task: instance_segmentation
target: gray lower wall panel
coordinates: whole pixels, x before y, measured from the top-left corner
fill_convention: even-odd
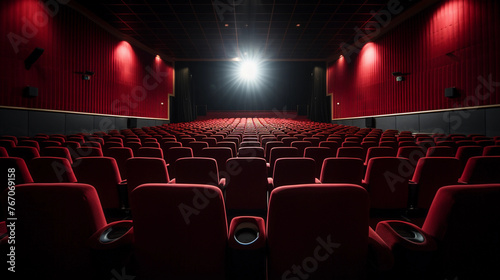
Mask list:
[[[31,137],[39,133],[48,134],[64,134],[66,135],[84,132],[91,133],[98,131],[108,131],[114,129],[120,130],[127,129],[127,122],[128,118],[124,117],[105,116],[84,114],[57,112],[38,111],[30,110],[14,109],[0,108],[0,135],[29,136]],[[137,127],[148,126],[155,126],[169,123],[169,121],[143,118],[137,118]]]
[[[29,115],[28,111],[15,110],[7,109],[0,109],[0,135],[29,136]]]
[[[377,128],[385,130],[388,129],[396,129],[400,131],[406,130],[416,133],[440,133],[449,134],[453,133],[462,134],[482,134],[488,136],[500,136],[500,106],[493,108],[485,108],[457,110],[441,112],[421,113],[397,115],[382,117],[375,117],[375,124]],[[355,118],[351,119],[332,120],[332,123],[347,125],[354,125],[363,128],[365,127],[364,118]]]
[[[48,134],[65,134],[66,130],[65,124],[66,120],[65,119],[65,114],[55,112],[33,111],[29,111],[29,136],[33,136],[39,133]]]

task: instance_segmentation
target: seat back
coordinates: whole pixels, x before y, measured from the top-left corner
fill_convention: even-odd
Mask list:
[[[256,157],[265,158],[264,148],[260,147],[240,147],[238,150],[238,157]]]
[[[412,180],[414,182],[418,185],[417,207],[427,209],[429,208],[435,195],[439,188],[449,185],[457,184],[460,174],[460,162],[458,159],[449,157],[425,157],[420,159],[416,167]]]
[[[206,157],[211,158],[216,160],[220,176],[223,177],[227,177],[226,161],[231,158],[233,157],[232,151],[230,148],[226,147],[210,147],[202,149],[201,154],[202,157]]]
[[[3,172],[9,173],[13,173],[8,171],[13,168],[15,172],[15,176],[14,181],[15,185],[18,185],[28,183],[33,183],[33,179],[25,162],[22,158],[12,157],[2,157],[0,160],[0,167]],[[2,184],[0,191],[2,191],[8,187],[7,183]]]
[[[334,157],[335,155],[331,149],[327,147],[306,147],[304,151],[304,157],[306,157],[314,159],[316,168],[315,169],[315,176],[316,178],[320,178],[322,166],[325,159],[327,158]]]
[[[120,176],[123,180],[127,178],[126,171],[126,161],[134,156],[133,153],[132,149],[127,147],[116,147],[105,150],[104,156],[105,156],[114,158],[116,162],[120,172]]]
[[[75,176],[70,162],[66,158],[54,157],[39,157],[33,159],[28,162],[28,166],[31,175],[35,183],[76,183],[77,181]]]
[[[368,195],[362,187],[348,184],[308,184],[306,185],[286,186],[273,190],[270,197],[267,222],[268,266],[268,279],[361,279],[365,273],[368,247],[368,232],[369,202]]]
[[[188,158],[181,158],[176,161],[175,166],[175,175],[176,173],[175,181],[176,183],[199,184],[206,184],[215,186],[219,186],[219,174],[216,160],[212,158],[200,157],[192,157]]]
[[[433,147],[429,147],[426,154],[426,157],[454,157],[455,155],[454,149],[452,147],[446,146],[435,146]]]
[[[52,279],[63,279],[70,275],[75,279],[94,279],[91,253],[88,243],[90,236],[107,224],[101,208],[96,190],[91,185],[72,183],[55,183],[41,184],[33,183],[16,186],[16,243],[16,274],[28,277]]]
[[[76,160],[73,165],[73,169],[78,182],[81,183],[85,183],[93,186],[97,191],[103,209],[115,208],[115,209],[120,207],[120,203],[118,191],[118,185],[121,181],[121,178],[117,164],[114,158],[110,157],[84,157]]]
[[[207,142],[197,141],[194,141],[190,142],[185,145],[186,147],[190,147],[193,151],[193,156],[198,157],[196,156],[201,156],[203,147],[204,148],[206,148],[208,147],[208,143]]]
[[[134,249],[138,275],[142,279],[225,279],[225,268],[228,233],[225,210],[222,192],[214,186],[189,184],[146,184],[135,189],[131,195],[131,209],[133,214],[134,232]]]
[[[40,157],[40,155],[38,149],[34,147],[24,146],[17,146],[9,149],[9,155],[12,157],[17,157],[22,158],[27,162],[34,158]]]
[[[49,156],[50,157],[58,157],[65,158],[71,163],[73,163],[72,157],[70,151],[67,147],[45,147],[47,148],[43,148],[40,152],[40,155],[43,157]]]
[[[281,158],[276,160],[273,173],[273,187],[275,188],[286,185],[307,184],[311,184],[315,183],[315,164],[314,160],[310,158],[296,157],[289,158]]]
[[[486,156],[500,156],[500,146],[496,145],[498,146],[488,146],[484,147],[483,154],[481,155]]]
[[[126,160],[127,180],[127,186],[129,195],[135,188],[142,184],[149,183],[169,183],[169,176],[166,165],[164,159],[154,158],[134,157]]]
[[[364,182],[370,195],[371,207],[381,209],[400,209],[407,208],[408,204],[408,182],[412,175],[414,170],[408,159],[393,157],[377,157],[371,159],[368,163],[366,172]]]
[[[459,181],[469,184],[481,184],[500,183],[500,174],[499,170],[500,164],[500,156],[478,156],[476,157],[471,157],[468,161],[463,172],[461,177]]]
[[[226,163],[229,176],[226,179],[226,207],[228,211],[239,210],[254,211],[255,215],[262,213],[266,213],[267,207],[267,190],[268,186],[266,162],[263,158],[253,157],[244,157],[240,158],[231,158]]]
[[[168,159],[167,157],[166,161],[168,164],[168,171],[171,178],[175,178],[175,164],[177,160],[178,159],[188,157],[193,157],[193,152],[191,148],[189,147],[173,147],[168,150]]]
[[[327,147],[331,149],[334,156],[336,156],[337,152],[338,147],[339,149],[340,144],[338,142],[334,141],[321,141],[319,145],[319,147]]]
[[[163,159],[163,152],[161,148],[149,147],[142,147],[138,149],[137,153],[137,157],[148,157],[159,158]]]
[[[339,147],[337,150],[337,157],[343,157],[358,158],[364,160],[364,152],[363,148],[359,147],[346,147],[342,146],[344,147]]]
[[[308,141],[294,141],[291,143],[291,147],[294,147],[298,149],[299,156],[303,156],[305,148],[307,147],[311,147],[313,146],[312,142]],[[319,146],[319,141],[318,144]]]
[[[7,150],[5,147],[0,147],[0,157],[9,157]]]
[[[332,157],[324,160],[321,173],[320,178],[321,183],[345,183],[361,185],[364,174],[364,170],[363,161],[358,158],[338,158]]]
[[[72,154],[74,160],[79,157],[88,157],[103,156],[102,150],[100,148],[94,147],[86,147],[82,146],[82,147],[76,149],[76,153],[74,154]]]
[[[282,146],[284,147],[276,147],[272,148],[270,154],[269,163],[271,174],[273,169],[274,171],[274,166],[277,159],[281,158],[292,157],[299,157],[303,156],[299,154],[299,150],[297,148],[293,147],[286,147]]]
[[[279,141],[274,141],[274,140],[266,143],[264,147],[265,149],[265,157],[267,162],[269,162],[270,158],[270,155],[272,148],[277,147],[285,147],[285,145],[283,142]]]
[[[374,146],[376,147],[372,147],[368,148],[366,155],[365,161],[365,165],[367,165],[370,159],[376,157],[392,157],[396,156],[396,150],[395,150],[391,147],[380,147]]]
[[[423,148],[419,146],[415,147],[416,146],[407,146],[405,147],[400,147],[399,146],[398,151],[396,156],[408,159],[413,166],[416,166],[420,158],[425,156],[426,152],[427,151]]]
[[[498,275],[497,265],[500,260],[500,238],[498,234],[500,229],[500,184],[486,184],[482,185],[461,185],[447,186],[439,189],[431,206],[422,228],[427,233],[438,241],[438,248],[436,268],[441,268],[445,275],[455,275],[460,279],[479,279],[478,276],[487,276]]]

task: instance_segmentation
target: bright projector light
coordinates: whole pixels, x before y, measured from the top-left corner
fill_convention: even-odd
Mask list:
[[[240,67],[240,78],[247,81],[251,81],[255,80],[258,76],[258,65],[256,62],[252,61],[243,61]]]

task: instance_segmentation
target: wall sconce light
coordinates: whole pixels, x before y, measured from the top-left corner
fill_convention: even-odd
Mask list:
[[[396,81],[399,82],[401,82],[405,80],[405,76],[410,74],[408,73],[396,72],[392,72],[392,75],[396,77]]]
[[[88,70],[84,72],[75,72],[73,73],[80,74],[82,76],[82,80],[90,80],[90,77],[95,74],[93,73],[95,72],[89,71]]]

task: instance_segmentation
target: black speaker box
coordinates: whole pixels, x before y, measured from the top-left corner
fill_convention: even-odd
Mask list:
[[[365,121],[365,126],[368,128],[375,128],[375,118],[373,117],[368,117],[370,118],[366,118]]]
[[[28,98],[37,97],[38,95],[38,88],[34,87],[33,87],[28,86],[23,89],[23,96]]]
[[[446,88],[445,91],[445,97],[452,98],[456,98],[460,96],[460,94],[457,88],[451,87],[453,88]]]
[[[137,119],[135,118],[128,118],[127,121],[127,128],[137,128]]]
[[[36,61],[42,55],[44,51],[44,49],[40,48],[35,48],[30,55],[24,60],[25,67],[28,71],[31,67]]]

